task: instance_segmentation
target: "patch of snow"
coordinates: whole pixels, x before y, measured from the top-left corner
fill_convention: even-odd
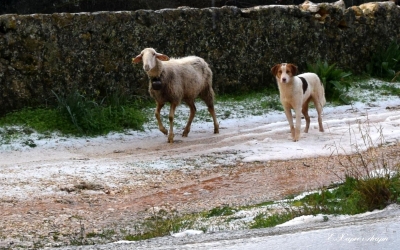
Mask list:
[[[200,230],[185,230],[185,231],[177,233],[172,234],[173,237],[184,237],[188,236],[195,235],[203,234],[204,232]]]
[[[300,216],[293,219],[284,223],[278,225],[275,227],[283,227],[294,226],[302,224],[306,224],[317,223],[325,222],[329,220],[331,221],[334,220],[338,221],[342,220],[346,220],[351,217],[358,218],[369,216],[369,215],[374,214],[380,213],[386,210],[394,209],[398,209],[398,205],[394,204],[387,206],[385,209],[381,210],[375,210],[371,212],[361,213],[363,214],[349,215],[328,215],[320,214],[313,216],[315,215],[310,215]]]
[[[197,115],[188,137],[181,138],[179,126],[186,124],[188,108],[181,104],[177,111],[175,133],[176,145],[192,143],[190,147],[173,151],[175,145],[167,145],[166,138],[158,129],[154,119],[149,122],[147,131],[127,131],[123,133],[111,133],[105,136],[81,138],[61,136],[56,133],[44,136],[36,133],[0,144],[0,190],[3,190],[1,197],[27,198],[52,193],[63,194],[59,185],[69,185],[83,181],[106,184],[106,188],[128,183],[141,185],[141,179],[131,177],[146,176],[146,171],[176,169],[189,171],[194,168],[203,168],[235,164],[239,162],[254,162],[324,156],[334,153],[347,154],[353,152],[355,148],[365,151],[370,145],[364,145],[363,134],[367,133],[374,145],[397,143],[400,139],[400,99],[396,96],[380,96],[374,91],[355,91],[359,97],[364,92],[367,102],[356,102],[351,105],[335,106],[325,106],[323,113],[324,134],[318,131],[315,109],[310,109],[311,124],[309,133],[301,133],[300,141],[294,143],[290,137],[289,125],[283,112],[279,111],[262,110],[258,101],[248,100],[229,105],[225,102],[217,103],[215,107],[220,124],[220,134],[212,134],[212,122],[204,120],[204,115]],[[196,102],[198,113],[207,113],[207,107],[201,102]],[[32,148],[23,143],[27,140],[32,140],[37,146]],[[163,119],[167,119],[169,111],[167,107],[162,110]],[[160,148],[167,148],[169,155],[157,153]],[[375,80],[371,84],[377,85],[386,83]],[[261,102],[268,100],[272,97],[266,97]],[[114,156],[121,151],[121,156]],[[258,109],[250,111],[249,107]],[[304,129],[304,119],[302,125]],[[154,181],[158,181],[156,176]]]
[[[387,169],[377,169],[375,170],[374,170],[369,173],[370,177],[374,178],[377,177],[394,177],[397,173],[398,172]]]

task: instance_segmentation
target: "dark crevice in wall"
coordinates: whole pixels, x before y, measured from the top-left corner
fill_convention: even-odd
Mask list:
[[[0,34],[6,34],[7,32],[7,30],[4,24],[2,22],[0,25]]]
[[[338,28],[344,30],[342,29],[346,29],[349,28],[346,22],[347,21],[341,20],[339,23]]]

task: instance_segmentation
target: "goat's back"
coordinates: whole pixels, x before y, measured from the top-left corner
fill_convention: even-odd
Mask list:
[[[207,63],[202,58],[194,56],[188,56],[190,57],[178,58],[172,58],[168,61],[163,61],[164,71],[165,75],[163,81],[168,84],[172,84],[170,87],[176,92],[183,92],[183,99],[191,98],[195,99],[203,90],[211,88],[212,82],[212,72]]]
[[[202,58],[195,56],[187,56],[189,57],[179,58],[172,58],[168,61],[163,61],[164,67],[174,71],[178,73],[184,73],[180,75],[183,77],[187,77],[186,73],[189,73],[201,76],[205,76],[212,75],[212,73],[207,63]]]

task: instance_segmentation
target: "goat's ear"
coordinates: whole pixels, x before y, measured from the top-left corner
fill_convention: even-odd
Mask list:
[[[142,61],[142,54],[140,54],[134,58],[132,58],[132,63],[138,63]]]
[[[275,66],[271,68],[271,72],[275,77],[277,75],[279,67],[282,66],[280,64],[276,64]]]
[[[288,64],[288,67],[290,67],[290,69],[293,75],[297,75],[298,73],[298,67],[296,65],[292,64]]]
[[[156,58],[162,61],[168,61],[169,59],[169,57],[165,55],[160,53],[156,53]]]

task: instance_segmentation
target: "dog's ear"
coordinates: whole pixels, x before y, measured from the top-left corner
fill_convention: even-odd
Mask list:
[[[276,64],[275,66],[271,68],[271,72],[275,77],[277,75],[278,71],[281,66],[280,64]]]
[[[289,67],[291,72],[292,72],[293,75],[297,75],[298,73],[298,67],[296,65],[292,64],[287,64],[287,67]]]

